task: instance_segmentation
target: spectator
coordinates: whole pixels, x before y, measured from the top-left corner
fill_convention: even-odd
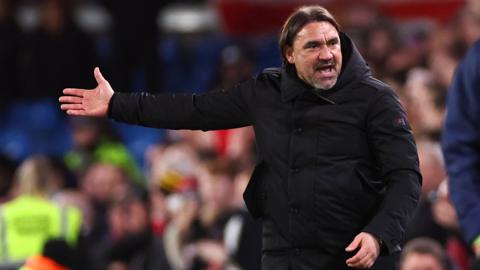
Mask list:
[[[433,240],[428,238],[417,238],[407,243],[401,255],[400,262],[400,270],[451,270],[448,263],[448,259],[440,244]]]
[[[369,65],[372,69],[372,73],[382,79],[386,77],[391,74],[385,74],[392,69],[390,69],[385,65],[390,55],[393,54],[398,47],[399,41],[395,30],[394,25],[387,21],[385,21],[371,27],[368,31],[365,36],[364,46],[365,56],[368,61]]]
[[[211,267],[236,267],[242,269],[260,269],[260,244],[258,236],[258,230],[255,234],[255,224],[249,223],[234,205],[234,199],[231,195],[234,190],[233,180],[236,173],[233,164],[224,160],[215,160],[203,164],[199,171],[199,187],[198,194],[192,194],[184,198],[183,207],[167,229],[166,240],[179,237],[180,242],[170,241],[167,247],[167,254],[180,254],[181,257],[170,258],[175,266],[185,269],[203,269]]]
[[[87,265],[86,269],[105,269],[107,265],[107,252],[111,244],[111,240],[116,237],[118,231],[116,226],[113,229],[110,220],[111,217],[109,209],[111,204],[120,198],[125,197],[131,187],[131,183],[123,170],[119,167],[110,164],[102,163],[93,163],[86,171],[84,176],[81,181],[80,186],[81,190],[87,197],[93,207],[92,219],[92,224],[91,228],[84,236],[85,246],[83,247],[86,251]]]
[[[140,185],[144,185],[142,174],[130,152],[122,143],[107,121],[101,119],[81,117],[71,118],[71,125],[73,145],[73,149],[64,156],[65,162],[69,169],[75,172],[80,177],[89,166],[96,162],[107,163],[121,167],[128,175],[131,180]]]
[[[446,175],[443,158],[439,144],[434,142],[423,140],[419,140],[417,145],[418,149],[420,164],[420,168],[423,178],[422,193],[420,202],[407,229],[407,240],[419,237],[429,237],[439,242],[446,251],[452,260],[461,269],[467,269],[470,255],[468,246],[463,239],[457,225],[457,217],[454,209],[450,201],[446,181]]]
[[[75,252],[72,247],[68,245],[65,240],[61,239],[53,239],[46,242],[43,248],[42,254],[33,256],[28,259],[23,267],[18,270],[67,270],[72,269],[75,265]]]
[[[458,268],[455,269],[461,269],[465,270],[469,269],[469,266],[471,258],[471,252],[468,243],[466,243],[458,225],[458,217],[450,198],[447,181],[446,179],[441,182],[434,197],[432,205],[432,212],[435,223],[439,225],[445,232],[444,247],[446,252],[451,260],[452,264]]]
[[[50,238],[55,238],[62,237],[71,245],[76,244],[80,232],[81,220],[81,214],[78,209],[71,207],[60,207],[49,200],[48,196],[49,192],[48,188],[48,184],[52,176],[52,167],[49,160],[45,157],[39,156],[35,156],[24,161],[18,169],[16,175],[14,190],[15,198],[8,202],[3,204],[0,221],[1,221],[0,227],[5,233],[1,235],[0,239],[2,248],[0,251],[0,266],[8,268],[14,266],[18,267],[26,259],[30,256],[41,253],[44,242]]]
[[[444,101],[445,91],[442,90],[435,86],[434,77],[430,70],[422,68],[416,68],[409,71],[406,80],[404,89],[408,103],[409,115],[412,121],[412,127],[417,138],[423,138],[438,141],[439,135],[441,132],[444,114]]]
[[[111,208],[112,214],[116,215],[119,222],[123,223],[123,231],[116,240],[109,251],[109,261],[108,270],[121,269],[141,269],[150,270],[159,269],[166,270],[171,269],[170,264],[166,256],[163,244],[162,238],[153,235],[152,227],[148,203],[148,195],[143,189],[135,189],[114,203]]]

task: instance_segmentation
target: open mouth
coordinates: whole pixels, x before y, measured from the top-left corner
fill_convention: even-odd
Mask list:
[[[317,66],[315,70],[315,71],[320,73],[321,74],[325,76],[331,76],[335,75],[336,70],[334,65],[333,64],[329,64],[327,65]]]

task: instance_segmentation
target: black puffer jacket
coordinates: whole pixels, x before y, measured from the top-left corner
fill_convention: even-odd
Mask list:
[[[287,68],[265,70],[254,78],[228,90],[197,95],[114,94],[109,111],[110,116],[119,121],[156,127],[175,129],[198,129],[207,130],[232,128],[250,125],[254,127],[260,160],[245,194],[247,204],[253,216],[268,216],[276,226],[280,234],[295,248],[320,250],[327,254],[339,254],[360,231],[370,232],[384,242],[387,253],[398,251],[408,219],[417,204],[421,185],[416,147],[405,113],[393,91],[386,85],[372,77],[365,62],[346,35],[342,34],[343,69],[335,87],[315,94],[312,87],[299,80],[294,71]],[[264,250],[285,248],[266,243]]]

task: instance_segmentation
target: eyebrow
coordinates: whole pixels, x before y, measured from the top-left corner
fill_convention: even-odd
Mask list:
[[[304,44],[303,48],[307,48],[313,45],[317,46],[319,45],[323,45],[324,43],[324,42],[316,40],[310,40],[312,41],[308,41]],[[333,41],[338,42],[339,40],[339,38],[337,37],[332,37],[328,39],[327,42],[328,43],[335,42]]]

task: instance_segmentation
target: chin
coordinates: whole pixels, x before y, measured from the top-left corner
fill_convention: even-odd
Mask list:
[[[322,84],[318,83],[313,85],[315,88],[323,90],[328,90],[330,89],[335,85],[336,81],[335,82],[329,83],[320,83]]]
[[[336,82],[337,82],[337,78],[336,77],[334,78],[323,80],[318,80],[318,82],[312,82],[312,84],[315,88],[323,90],[328,90],[335,86]]]

